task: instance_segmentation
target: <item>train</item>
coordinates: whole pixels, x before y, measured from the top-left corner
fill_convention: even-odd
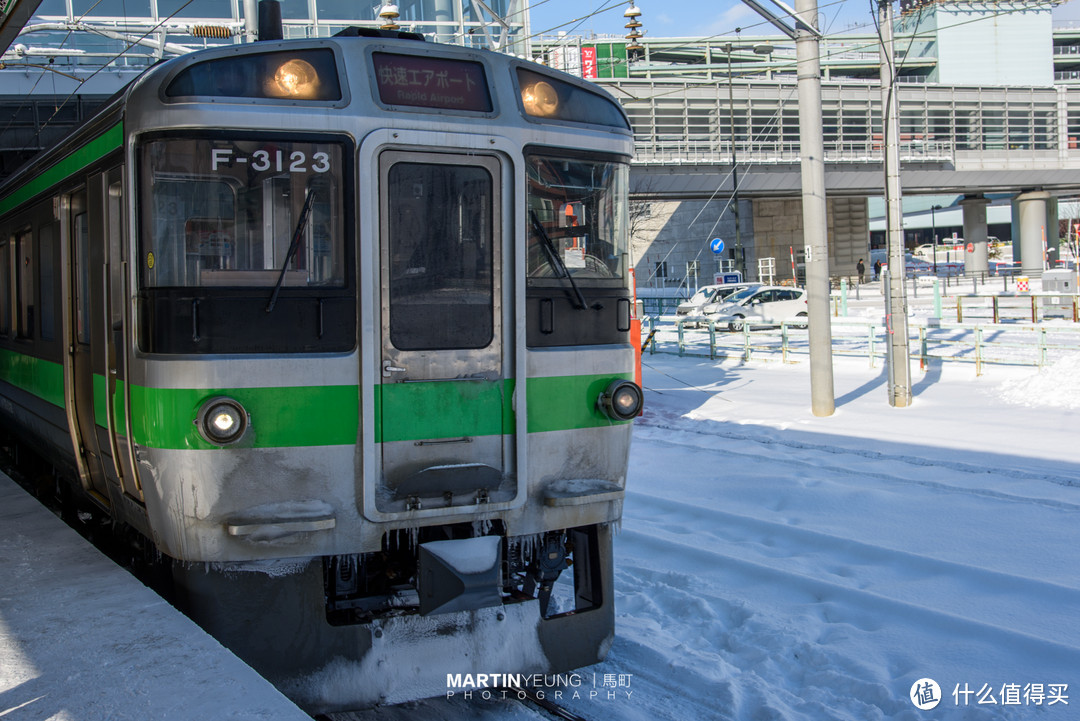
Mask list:
[[[332,37],[257,42],[195,51],[150,67],[62,142],[31,160],[0,185],[0,418],[16,443],[48,459],[54,495],[115,531],[133,536],[165,564],[181,608],[308,712],[324,713],[443,695],[449,674],[555,674],[602,661],[614,638],[612,538],[622,516],[632,425],[644,398],[635,374],[628,198],[632,135],[626,113],[608,93],[580,79],[510,55],[425,41],[409,33],[352,27]]]

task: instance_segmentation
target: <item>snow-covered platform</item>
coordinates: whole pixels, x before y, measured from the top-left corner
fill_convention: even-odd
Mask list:
[[[148,588],[100,553],[6,476],[0,473],[0,717],[5,721],[54,719],[58,721],[190,721],[194,719],[311,721],[307,716],[263,678]]]

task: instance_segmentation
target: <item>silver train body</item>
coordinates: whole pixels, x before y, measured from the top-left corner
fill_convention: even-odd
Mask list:
[[[266,42],[190,54],[148,70],[73,136],[11,177],[0,190],[0,418],[21,440],[51,457],[95,511],[149,539],[168,558],[184,604],[205,627],[312,713],[445,694],[448,673],[553,673],[601,661],[613,638],[611,531],[620,518],[633,416],[641,403],[631,339],[627,190],[631,135],[624,113],[610,97],[581,81],[507,56],[358,32],[320,40]]]

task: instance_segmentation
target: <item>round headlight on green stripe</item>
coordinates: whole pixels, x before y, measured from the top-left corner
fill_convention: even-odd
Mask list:
[[[200,409],[196,423],[203,438],[213,444],[222,446],[232,444],[242,437],[248,426],[249,416],[241,404],[236,400],[225,397],[217,397],[206,401]]]
[[[598,405],[604,413],[614,420],[626,421],[635,418],[640,412],[643,405],[643,395],[641,389],[631,381],[619,379],[611,382],[598,399]]]

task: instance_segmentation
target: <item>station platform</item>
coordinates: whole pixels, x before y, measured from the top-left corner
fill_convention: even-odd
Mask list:
[[[220,721],[312,721],[309,717],[263,678],[150,589],[98,551],[8,477],[0,473],[0,721],[192,721],[199,718]]]

